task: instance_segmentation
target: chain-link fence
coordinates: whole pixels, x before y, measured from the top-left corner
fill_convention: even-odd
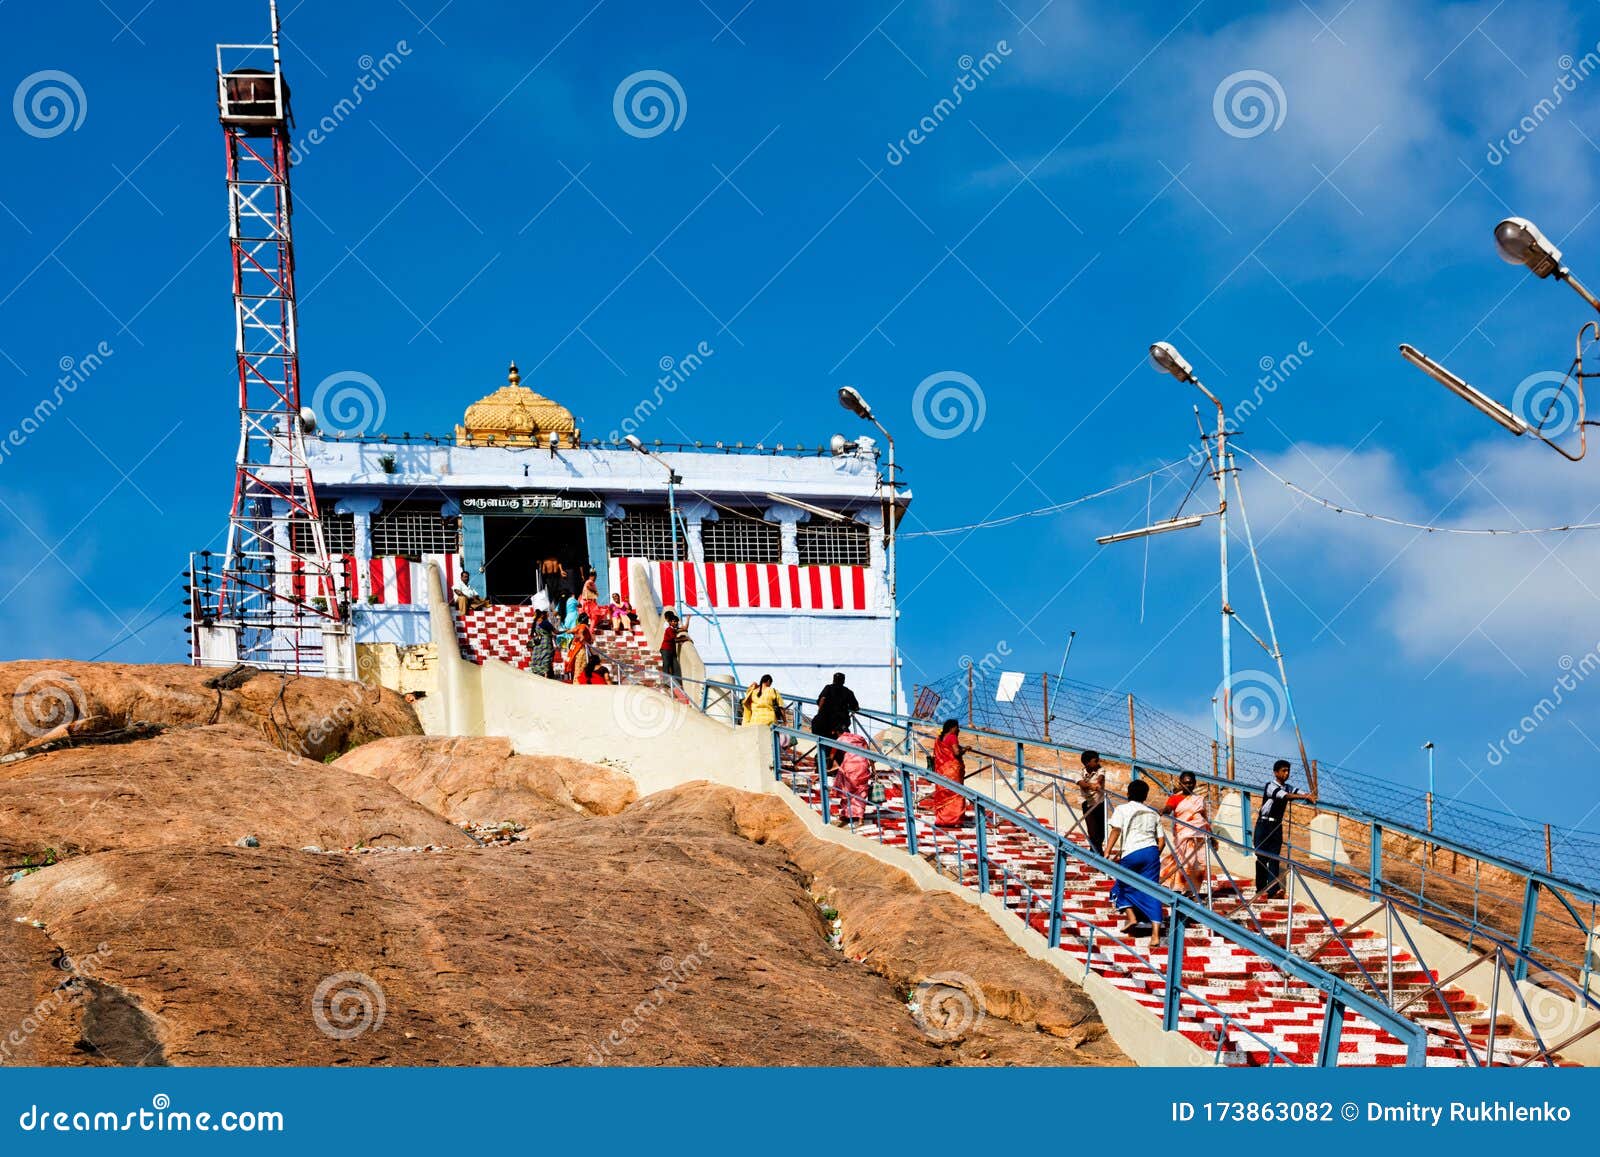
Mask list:
[[[916,714],[931,719],[955,718],[972,727],[1124,756],[1136,749],[1139,760],[1205,773],[1227,774],[1218,734],[1202,731],[1126,693],[1047,675],[1004,672],[975,664],[918,689]],[[1600,833],[1567,829],[1459,800],[1434,798],[1430,807],[1426,793],[1361,772],[1318,761],[1319,799],[1447,839],[1522,866],[1600,888]],[[1236,733],[1263,735],[1282,711],[1282,705],[1247,700],[1247,691],[1235,691]],[[1258,787],[1270,780],[1273,761],[1296,756],[1291,750],[1269,753],[1238,746],[1235,761],[1235,779]],[[1305,774],[1296,767],[1296,781]]]

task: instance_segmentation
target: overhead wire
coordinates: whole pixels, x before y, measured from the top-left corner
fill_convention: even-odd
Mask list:
[[[1101,490],[1061,503],[956,527],[901,532],[900,538],[940,537],[1008,525],[1025,519],[1059,513],[1085,503],[1114,493],[1161,474],[1186,463],[1188,459],[1179,459]]]
[[[1338,503],[1311,492],[1279,474],[1259,458],[1243,448],[1235,448],[1235,452],[1251,461],[1269,476],[1293,492],[1336,513],[1358,517],[1390,525],[1432,533],[1471,536],[1489,536],[1538,535],[1600,529],[1600,522],[1576,523],[1545,527],[1492,528],[1449,526],[1421,523],[1367,511],[1345,504]]]

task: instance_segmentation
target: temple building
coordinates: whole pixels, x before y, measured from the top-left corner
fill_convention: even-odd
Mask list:
[[[540,592],[557,598],[592,567],[603,604],[616,594],[631,604],[679,611],[711,678],[746,683],[769,672],[782,689],[813,696],[833,671],[843,671],[865,707],[888,706],[892,609],[884,522],[891,505],[874,440],[864,437],[839,449],[826,445],[667,444],[585,439],[569,409],[524,385],[513,363],[506,384],[468,406],[453,436],[305,435],[305,450],[348,624],[349,663],[401,690],[427,690],[434,646],[455,644],[470,658],[525,664],[527,625]],[[426,578],[428,564],[438,565],[447,591],[464,568],[468,582],[491,605],[456,618],[457,640],[432,638]],[[227,660],[216,626],[196,627],[195,660],[214,665]],[[291,573],[278,579],[299,597],[314,597]],[[895,506],[902,514],[911,494],[901,488]]]

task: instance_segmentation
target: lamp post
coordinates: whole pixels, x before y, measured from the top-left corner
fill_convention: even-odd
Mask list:
[[[898,494],[895,458],[895,445],[893,437],[875,416],[871,408],[859,392],[851,386],[839,388],[838,395],[841,406],[865,421],[871,422],[882,434],[888,445],[888,460],[887,483],[889,498],[885,511],[889,576],[890,614],[890,655],[889,668],[891,717],[899,714],[899,689],[897,635],[899,609],[897,599],[897,568],[896,547],[898,512]]]
[[[1584,381],[1589,375],[1582,370],[1584,334],[1592,330],[1596,340],[1600,340],[1600,323],[1590,321],[1580,328],[1571,377],[1575,370],[1577,414],[1575,423],[1579,433],[1579,450],[1575,455],[1542,432],[1543,419],[1536,425],[1471,385],[1438,362],[1408,344],[1400,344],[1399,351],[1405,359],[1516,436],[1530,434],[1571,461],[1581,460],[1586,452],[1586,426]],[[1501,258],[1509,264],[1523,266],[1541,279],[1553,276],[1565,282],[1596,311],[1600,313],[1600,299],[1581,283],[1562,262],[1562,254],[1531,221],[1520,217],[1511,217],[1499,222],[1494,231],[1495,245]]]
[[[1431,798],[1435,791],[1434,754],[1435,746],[1431,740],[1423,744],[1423,749],[1427,752],[1428,772],[1428,794]]]
[[[1226,479],[1229,468],[1226,413],[1221,402],[1195,375],[1191,366],[1169,342],[1158,342],[1149,347],[1151,361],[1157,369],[1194,386],[1217,408],[1214,455],[1211,459],[1218,495],[1221,619],[1221,641],[1222,681],[1220,695],[1227,777],[1234,780],[1236,760],[1232,692],[1231,618],[1233,614],[1229,591],[1229,556]],[[1103,545],[1198,526],[1205,516],[1194,515],[1160,522],[1144,528],[1100,537],[1096,541]]]
[[[668,487],[669,519],[669,536],[671,540],[674,587],[673,605],[675,610],[682,597],[682,578],[675,497],[675,489],[683,480],[667,462],[646,448],[636,435],[628,434],[625,438],[626,443],[643,456],[654,461],[666,470]]]

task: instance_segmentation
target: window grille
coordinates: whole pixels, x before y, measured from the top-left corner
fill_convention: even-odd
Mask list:
[[[870,562],[870,527],[856,522],[836,522],[829,520],[801,524],[797,526],[798,563],[805,566],[867,566]]]
[[[701,522],[701,537],[705,561],[709,563],[781,563],[781,525],[752,516],[722,511],[718,520]]]
[[[321,519],[324,541],[328,553],[333,556],[355,554],[355,526],[353,514],[323,514]],[[308,556],[315,553],[315,545],[309,522],[303,519],[291,521],[291,549],[296,555]]]
[[[402,507],[382,512],[374,517],[372,523],[373,556],[401,556],[418,560],[424,555],[457,553],[458,533],[454,524],[448,524],[436,508]]]
[[[639,558],[661,561],[674,559],[674,536],[668,525],[668,513],[663,510],[628,510],[623,519],[606,521],[608,556]],[[686,559],[687,553],[680,519],[676,528],[677,558]]]

